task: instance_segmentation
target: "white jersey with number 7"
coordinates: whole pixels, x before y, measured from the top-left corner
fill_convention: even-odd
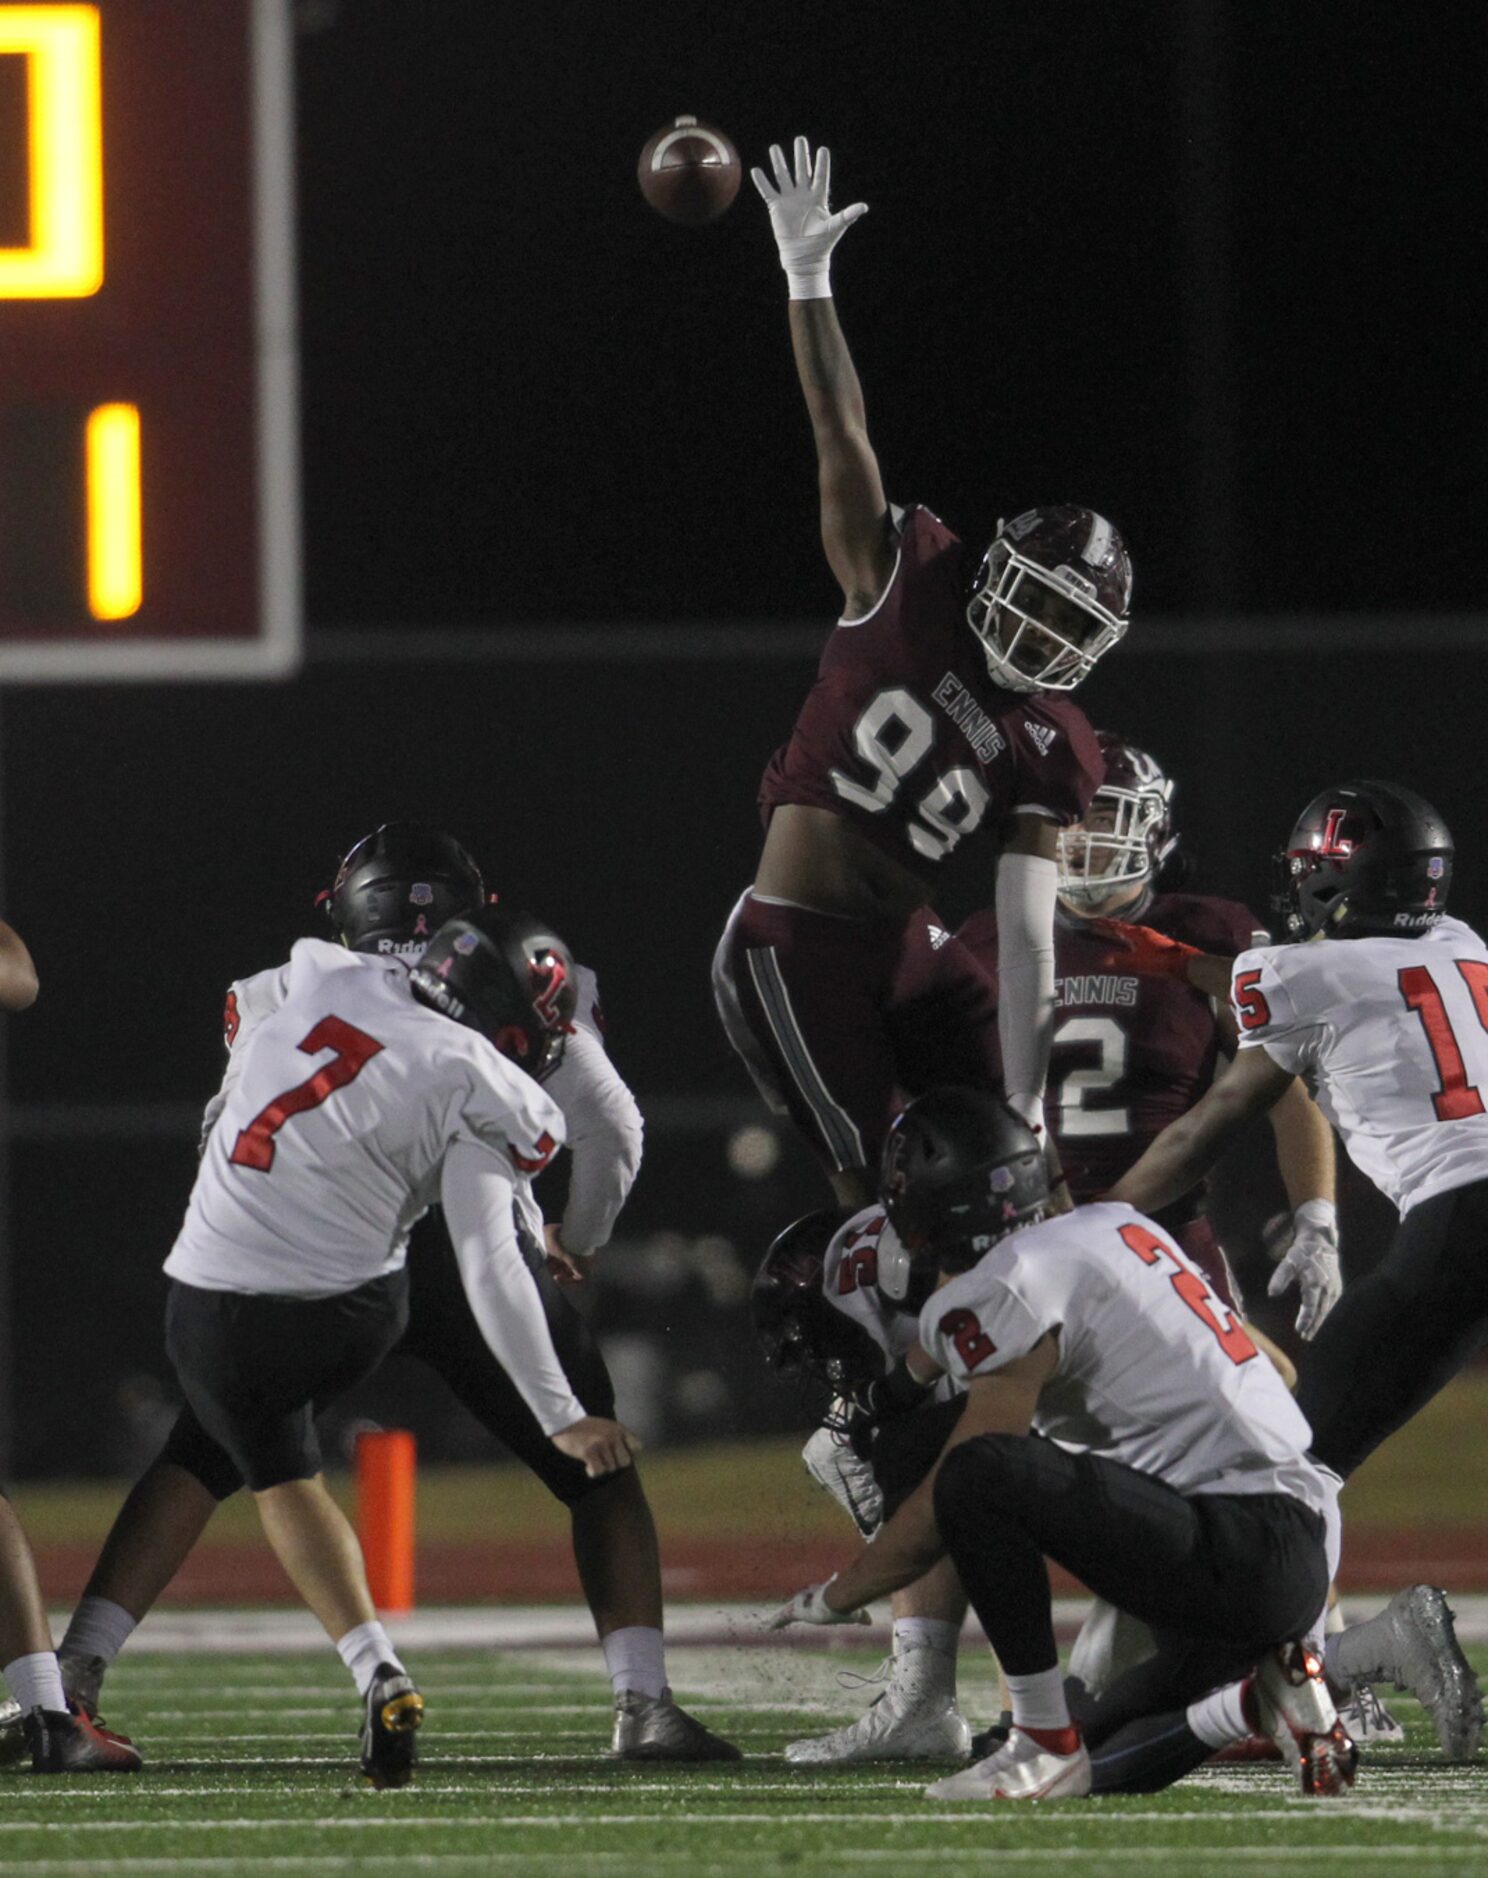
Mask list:
[[[463,1157],[463,1172],[479,1178],[484,1165],[508,1197],[504,1226],[509,1233],[511,1200],[551,1158],[565,1137],[562,1112],[543,1089],[478,1034],[415,1002],[402,961],[357,953],[307,938],[292,947],[282,1002],[243,1039],[227,1100],[211,1131],[182,1229],[164,1268],[170,1276],[203,1288],[283,1295],[328,1295],[356,1287],[403,1265],[409,1228],[439,1193],[447,1158]]]
[[[1263,1047],[1280,1068],[1306,1078],[1321,1111],[1339,1132],[1354,1163],[1404,1213],[1427,1198],[1488,1177],[1488,946],[1466,923],[1446,917],[1420,937],[1375,936],[1254,949],[1235,959],[1231,992],[1243,1048]]]

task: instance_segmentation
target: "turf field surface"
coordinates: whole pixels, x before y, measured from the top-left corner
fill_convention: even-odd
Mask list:
[[[671,1671],[683,1701],[746,1751],[743,1765],[669,1769],[608,1762],[609,1695],[594,1648],[407,1649],[430,1706],[417,1782],[402,1792],[374,1794],[354,1773],[357,1710],[344,1671],[329,1650],[223,1655],[137,1652],[122,1659],[105,1690],[109,1720],[135,1735],[148,1760],[140,1777],[42,1781],[15,1770],[0,1772],[0,1869],[21,1873],[296,1874],[408,1871],[457,1878],[477,1873],[593,1873],[691,1878],[903,1872],[1058,1874],[1294,1874],[1309,1860],[1317,1872],[1479,1874],[1488,1860],[1488,1765],[1444,1767],[1419,1708],[1403,1697],[1396,1707],[1411,1736],[1405,1748],[1374,1753],[1348,1801],[1304,1802],[1274,1764],[1206,1770],[1163,1795],[1021,1808],[936,1805],[921,1798],[925,1774],[900,1767],[796,1771],[779,1757],[784,1742],[854,1717],[875,1690],[876,1653],[809,1638],[800,1644],[677,1645]],[[983,1654],[966,1648],[962,1706],[980,1724],[996,1700]],[[1463,1628],[1478,1637],[1488,1631],[1488,1610],[1473,1600]],[[1488,1649],[1478,1643],[1474,1661],[1488,1674]]]

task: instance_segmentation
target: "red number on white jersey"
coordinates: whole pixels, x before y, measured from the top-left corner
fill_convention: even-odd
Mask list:
[[[938,1327],[940,1334],[951,1342],[966,1369],[970,1371],[996,1353],[996,1346],[983,1330],[975,1313],[965,1308],[950,1311],[941,1318]]]
[[[1133,1223],[1118,1228],[1122,1241],[1148,1266],[1159,1265],[1165,1257],[1176,1267],[1170,1279],[1173,1288],[1189,1310],[1209,1329],[1230,1361],[1238,1366],[1257,1356],[1257,1348],[1234,1315],[1217,1300],[1201,1274],[1181,1261],[1161,1238],[1143,1226]]]
[[[385,1048],[380,1042],[334,1015],[321,1019],[296,1048],[310,1056],[329,1049],[335,1052],[333,1059],[304,1082],[273,1099],[238,1136],[229,1158],[232,1164],[266,1172],[273,1167],[276,1135],[289,1119],[325,1102],[329,1096],[352,1081],[369,1060]]]
[[[1404,1002],[1420,1019],[1438,1074],[1440,1089],[1433,1097],[1434,1114],[1440,1121],[1461,1120],[1483,1113],[1485,1104],[1478,1088],[1469,1082],[1463,1056],[1440,990],[1426,966],[1415,966],[1399,970],[1398,983]],[[1454,961],[1471,994],[1480,1025],[1488,1031],[1488,966],[1480,961]]]

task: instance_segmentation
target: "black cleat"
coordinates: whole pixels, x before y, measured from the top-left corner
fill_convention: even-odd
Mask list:
[[[610,1757],[630,1761],[666,1761],[689,1762],[732,1761],[742,1759],[740,1750],[681,1709],[672,1699],[669,1689],[659,1698],[651,1698],[634,1691],[625,1691],[616,1697],[614,1731]]]
[[[424,1700],[405,1671],[390,1664],[381,1664],[367,1693],[361,1740],[361,1769],[376,1789],[400,1788],[410,1781],[416,1761],[416,1734],[424,1719]]]
[[[131,1773],[140,1771],[143,1757],[129,1741],[95,1724],[85,1714],[48,1711],[37,1705],[24,1718],[25,1735],[31,1753],[33,1772],[40,1774],[72,1774],[98,1772]]]

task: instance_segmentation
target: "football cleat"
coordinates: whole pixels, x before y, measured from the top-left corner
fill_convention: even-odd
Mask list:
[[[416,1735],[424,1720],[425,1704],[410,1677],[400,1668],[385,1663],[380,1665],[365,1697],[365,1712],[360,1741],[360,1762],[362,1771],[375,1788],[383,1789],[403,1787],[411,1780],[416,1760]]]
[[[1403,1744],[1406,1738],[1405,1728],[1390,1712],[1372,1688],[1365,1684],[1359,1684],[1350,1689],[1346,1699],[1338,1705],[1339,1718],[1351,1738],[1360,1748]]]
[[[92,1720],[97,1721],[102,1682],[109,1666],[103,1657],[93,1655],[84,1656],[59,1653],[59,1667],[65,1692],[71,1705],[84,1713]]]
[[[1301,1792],[1309,1797],[1330,1797],[1346,1793],[1354,1785],[1358,1752],[1339,1719],[1317,1656],[1297,1641],[1277,1646],[1262,1659],[1252,1686],[1262,1732],[1274,1740],[1284,1762],[1296,1772]]]
[[[894,1680],[855,1722],[826,1735],[791,1742],[784,1750],[786,1760],[797,1765],[855,1762],[936,1760],[965,1761],[971,1753],[972,1731],[949,1689],[934,1686],[918,1667],[928,1645],[901,1653],[894,1661]]]
[[[1092,1773],[1089,1753],[1073,1729],[1068,1731],[1076,1743],[1073,1752],[1063,1753],[1046,1746],[1016,1725],[1008,1739],[994,1754],[925,1788],[925,1798],[948,1801],[1041,1800],[1083,1797],[1091,1793]]]
[[[140,1770],[143,1758],[131,1743],[92,1722],[84,1713],[60,1713],[37,1706],[24,1716],[25,1737],[31,1753],[33,1772],[47,1775],[101,1772],[132,1773]]]
[[[970,1757],[974,1762],[988,1758],[1007,1742],[1011,1733],[1011,1712],[1004,1710],[998,1722],[979,1733],[973,1735],[970,1746]]]
[[[1418,1584],[1397,1593],[1383,1612],[1361,1624],[1351,1626],[1330,1641],[1330,1663],[1336,1658],[1335,1673],[1338,1681],[1356,1685],[1390,1681],[1396,1689],[1414,1694],[1433,1723],[1444,1756],[1451,1762],[1469,1762],[1477,1752],[1484,1726],[1483,1700],[1477,1678],[1457,1642],[1452,1612],[1443,1590]]]
[[[19,1703],[11,1697],[0,1702],[0,1766],[10,1765],[24,1758],[28,1752],[23,1712]]]
[[[651,1698],[635,1691],[624,1691],[616,1697],[614,1730],[610,1758],[632,1761],[708,1762],[741,1760],[741,1750],[711,1731],[675,1703],[668,1688],[660,1698]]]

